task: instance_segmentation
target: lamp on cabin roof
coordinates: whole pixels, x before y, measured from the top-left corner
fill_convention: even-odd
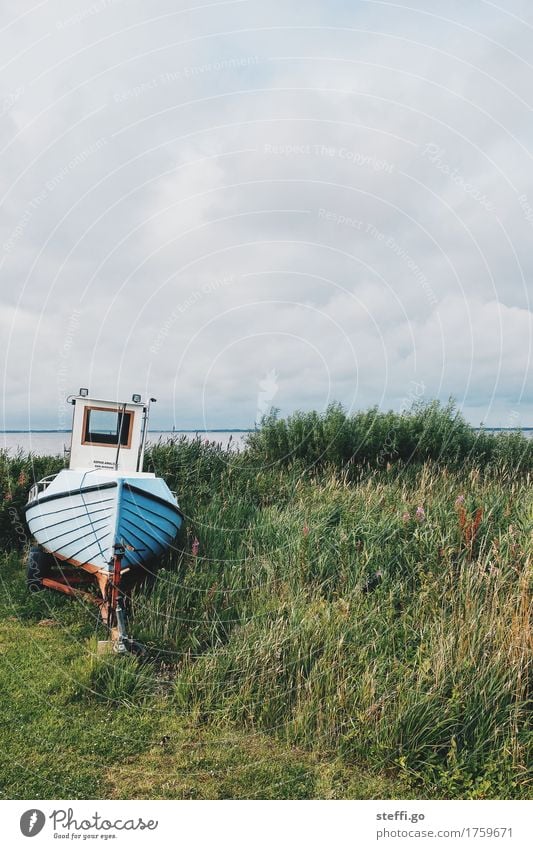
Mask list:
[[[88,397],[88,389],[86,388],[80,388],[79,393],[80,397]]]
[[[132,397],[132,402],[135,403],[140,403],[141,401],[141,395],[139,394],[133,394]]]

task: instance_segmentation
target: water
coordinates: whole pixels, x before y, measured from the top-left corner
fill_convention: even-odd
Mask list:
[[[63,455],[64,449],[70,447],[70,432],[0,432],[0,449],[6,449],[10,454],[14,454],[20,449],[26,454],[31,452],[35,455],[42,456]],[[201,438],[205,440],[218,442],[227,447],[231,437],[231,443],[237,446],[241,444],[246,434],[245,432],[220,431],[213,432],[198,431]],[[157,442],[159,438],[166,439],[172,436],[179,436],[183,432],[157,431],[148,431],[148,444]],[[191,438],[195,438],[195,433],[187,432],[183,434]]]

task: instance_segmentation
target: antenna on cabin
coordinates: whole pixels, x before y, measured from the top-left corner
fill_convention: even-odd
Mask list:
[[[149,415],[151,403],[156,403],[158,399],[151,397],[148,402],[144,409],[143,429],[140,450],[139,448],[138,465],[137,471],[142,471],[146,441],[147,437]]]

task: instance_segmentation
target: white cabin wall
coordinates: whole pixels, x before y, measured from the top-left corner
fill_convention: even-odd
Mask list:
[[[136,471],[141,444],[144,404],[121,404],[82,397],[77,397],[74,402],[72,434],[70,458],[70,469],[93,468],[112,469],[116,468],[120,471]],[[83,432],[86,408],[96,408],[120,412],[123,408],[127,413],[131,413],[133,417],[129,447],[121,446],[118,455],[118,466],[116,465],[117,457],[117,445],[83,444]]]

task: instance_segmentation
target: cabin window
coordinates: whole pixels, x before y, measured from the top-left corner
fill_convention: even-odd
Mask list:
[[[116,410],[87,407],[85,411],[85,418],[83,432],[83,444],[88,444],[104,446],[119,446],[129,447],[131,433],[132,413]]]

